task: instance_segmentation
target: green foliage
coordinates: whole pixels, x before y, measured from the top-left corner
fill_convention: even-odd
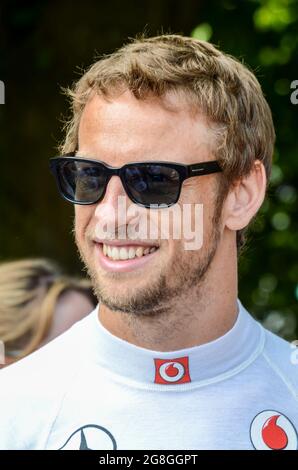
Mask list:
[[[194,28],[192,32],[191,31],[191,36],[197,39],[205,41],[211,40],[210,39],[213,33],[212,28],[209,23],[202,23],[195,28]]]
[[[259,1],[232,2],[222,1],[215,14],[212,5],[207,5],[200,19],[205,26],[207,19],[212,35],[211,40],[228,52],[240,58],[254,70],[262,86],[273,113],[277,136],[277,140],[269,191],[259,215],[251,228],[248,245],[240,261],[239,294],[244,303],[258,318],[262,319],[267,327],[289,339],[297,338],[298,301],[298,218],[297,207],[298,145],[296,136],[298,107],[291,103],[291,82],[298,79],[298,2],[293,0],[263,0]],[[193,28],[193,36],[197,28]]]

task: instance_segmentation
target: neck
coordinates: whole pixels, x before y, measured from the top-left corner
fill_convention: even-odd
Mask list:
[[[174,299],[166,308],[159,313],[145,316],[136,314],[133,315],[109,310],[105,305],[101,305],[99,311],[99,319],[103,326],[114,335],[137,346],[157,351],[172,351],[201,345],[217,339],[231,329],[236,321],[238,312],[237,303],[237,260],[235,250],[230,251],[227,246],[224,251],[219,249],[216,254],[203,281],[182,296]]]

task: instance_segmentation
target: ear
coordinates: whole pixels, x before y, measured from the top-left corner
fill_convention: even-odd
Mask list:
[[[235,231],[240,230],[247,226],[259,209],[263,202],[266,191],[266,174],[264,166],[260,160],[256,160],[252,169],[249,175],[236,182],[234,186],[230,190],[225,202],[224,215],[224,225],[229,229]]]

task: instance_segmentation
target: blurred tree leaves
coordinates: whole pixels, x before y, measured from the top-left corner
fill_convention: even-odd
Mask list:
[[[262,319],[267,327],[289,339],[297,337],[298,304],[298,234],[297,211],[298,143],[296,138],[298,109],[290,102],[291,82],[298,78],[298,4],[296,0],[255,0],[243,2],[224,0],[220,4],[216,14],[212,10],[211,5],[204,8],[201,22],[192,31],[192,35],[202,39],[205,31],[213,32],[208,39],[219,45],[226,51],[240,58],[253,69],[261,83],[267,99],[271,107],[276,128],[277,140],[269,191],[259,215],[252,225],[248,245],[240,263],[240,297],[244,303],[258,318]],[[233,30],[238,22],[240,31],[233,35]]]

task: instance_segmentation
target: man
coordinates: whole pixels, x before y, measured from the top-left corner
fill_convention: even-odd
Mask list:
[[[93,65],[70,91],[73,113],[61,151],[62,156],[50,162],[62,196],[75,205],[75,238],[81,256],[90,274],[100,305],[87,317],[51,343],[0,374],[1,394],[1,419],[0,442],[2,448],[47,449],[297,449],[298,409],[297,405],[298,369],[291,361],[292,349],[288,343],[267,331],[249,315],[237,296],[237,255],[244,238],[244,231],[262,204],[270,171],[275,135],[270,111],[255,76],[243,65],[206,42],[173,35],[138,39]],[[187,228],[194,225],[194,234],[201,233],[202,243],[190,248],[185,230],[176,238],[174,223],[166,230],[161,220],[166,213],[174,220],[174,208],[184,214]],[[159,230],[155,238],[143,230],[145,220]],[[186,212],[189,206],[193,209],[203,208],[198,223],[197,212]]]

